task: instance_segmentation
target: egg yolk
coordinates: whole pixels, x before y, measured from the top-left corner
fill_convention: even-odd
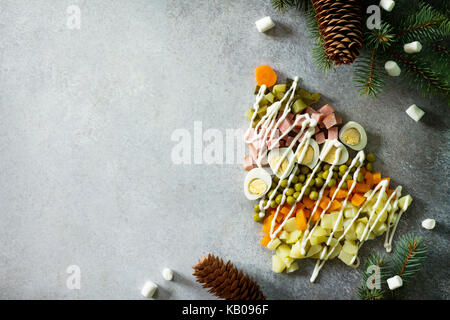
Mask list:
[[[287,168],[289,164],[289,161],[286,159],[284,159],[279,166],[277,173],[280,174],[282,174]],[[280,155],[272,158],[272,160],[270,163],[272,167],[272,168],[276,168],[280,162],[282,155]]]
[[[260,195],[266,191],[267,187],[266,183],[261,179],[259,178],[254,178],[249,184],[249,192],[252,194]]]
[[[331,164],[332,163],[336,160],[336,156],[337,148],[334,146],[332,146],[327,154],[324,159],[324,161]]]
[[[313,161],[314,157],[314,149],[309,145],[308,144],[308,148],[301,162],[301,164],[309,164]],[[297,156],[298,161],[304,148],[304,145],[303,145],[300,150]]]
[[[358,130],[354,128],[351,128],[347,130],[342,134],[342,139],[345,143],[353,146],[358,144],[360,141],[361,136]]]

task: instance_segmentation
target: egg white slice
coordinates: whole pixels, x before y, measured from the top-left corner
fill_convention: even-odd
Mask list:
[[[261,168],[255,168],[251,170],[247,173],[247,174],[244,181],[244,193],[246,197],[250,200],[254,200],[258,199],[262,197],[268,192],[271,187],[272,183],[272,178],[271,176],[265,169]],[[249,191],[249,187],[250,183],[255,179],[259,179],[263,180],[266,185],[266,188],[264,192],[260,194],[254,194]]]
[[[340,141],[350,148],[357,151],[364,149],[367,144],[367,135],[365,129],[358,123],[353,121],[349,121],[340,129],[339,133],[339,137]],[[357,130],[359,132],[360,138],[359,143],[355,145],[348,144],[343,140],[343,136],[346,131],[353,128]]]
[[[294,154],[290,148],[280,148],[278,149],[274,149],[270,151],[268,155],[268,159],[269,165],[275,175],[280,178],[288,176],[292,170],[295,164]],[[288,149],[287,154],[284,158],[284,160],[288,161],[289,164],[285,171],[281,173],[275,171],[277,164],[272,162],[275,162],[274,158],[279,156],[283,156],[286,151]]]
[[[333,146],[337,149],[341,149],[340,157],[336,164],[340,165],[344,163],[348,160],[349,156],[348,150],[346,148],[343,144],[336,140],[329,140],[327,139],[324,144],[320,154],[320,160],[330,164],[334,164],[331,162],[326,160],[328,152],[332,152],[332,148]]]
[[[305,142],[304,146],[303,148],[307,147],[308,143],[313,149],[314,153],[312,161],[308,163],[302,163],[299,161],[298,161],[300,156],[301,156],[303,150],[299,150],[297,154],[297,162],[303,165],[307,166],[312,169],[314,168],[317,163],[319,159],[320,150],[319,147],[318,143],[313,139],[309,139],[309,142]],[[305,159],[306,157],[306,152],[304,158]]]

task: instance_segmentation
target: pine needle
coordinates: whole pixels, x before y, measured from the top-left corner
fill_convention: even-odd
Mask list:
[[[423,261],[425,261],[427,256],[427,247],[423,243],[423,239],[412,234],[407,234],[399,239],[398,243],[395,249],[390,265],[391,273],[394,275],[398,275],[402,278],[403,282],[407,282],[407,281],[412,279],[415,275],[421,268]]]
[[[357,297],[362,300],[379,300],[383,299],[384,295],[384,291],[381,287],[381,283],[383,283],[387,277],[389,271],[385,255],[371,254],[367,259],[365,263],[362,275],[362,279],[360,285],[357,290]],[[377,279],[380,281],[378,289],[376,283]],[[372,267],[375,266],[375,269]],[[369,284],[369,280],[370,282],[370,287]]]
[[[304,9],[302,10],[307,11],[311,6],[311,1],[309,0],[272,0],[272,4],[274,8],[278,9],[280,11],[286,11],[292,8],[298,9],[299,10]]]

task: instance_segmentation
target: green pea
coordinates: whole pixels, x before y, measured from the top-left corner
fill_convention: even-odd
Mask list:
[[[346,181],[345,180],[342,184],[341,188],[344,189],[348,189],[348,186]]]
[[[264,200],[263,205],[264,208],[267,206],[268,200]]]
[[[313,186],[311,189],[311,192],[316,191],[317,191],[317,187]]]
[[[299,180],[300,182],[304,182],[306,178],[304,174],[300,174],[302,175],[299,175]]]
[[[345,164],[349,167],[351,165],[352,159],[348,159]]]
[[[376,161],[375,160],[375,155],[372,153],[368,153],[366,156],[367,161],[372,162]]]
[[[277,206],[277,205],[276,201],[272,200],[270,204],[271,209],[272,208],[276,208]]]
[[[336,185],[336,179],[333,178],[329,181],[328,186],[328,187],[332,187]]]
[[[364,180],[364,175],[360,172],[359,171],[357,178],[357,182],[363,182]]]
[[[356,169],[356,167],[352,167],[350,171],[352,173],[354,173]]]
[[[272,190],[269,190],[268,194],[269,198],[270,198],[275,191],[275,189],[270,189]]]
[[[347,170],[348,169],[347,165],[343,165],[339,166],[339,172],[341,172],[345,173]]]
[[[254,208],[254,212],[257,213],[261,212],[260,211],[260,208],[259,203],[257,204],[255,204]]]
[[[306,187],[305,190],[304,195],[306,195],[306,196],[310,194],[311,190],[311,188],[310,187]]]
[[[296,185],[295,183],[294,189],[295,187],[295,191],[300,192],[302,187],[302,184],[301,183],[297,183]]]
[[[337,172],[333,172],[333,178],[337,180],[338,178],[338,173]]]
[[[322,177],[323,179],[327,179],[329,172],[329,170],[327,170],[322,173]]]
[[[323,167],[324,172],[325,171],[329,170],[331,166],[329,164],[325,164]]]
[[[282,196],[280,193],[275,199],[276,203],[279,204],[282,202]]]
[[[307,174],[309,172],[309,168],[305,166],[302,166],[301,171],[302,174]]]
[[[283,179],[281,182],[281,187],[286,188],[288,184],[288,180],[287,179]]]
[[[272,178],[275,183],[278,183],[280,181],[279,177],[275,176]]]
[[[348,181],[346,180],[351,180],[352,178],[352,176],[350,174],[346,176],[345,180]]]
[[[343,177],[345,173],[346,172],[341,172],[341,170],[338,174],[339,177]]]
[[[316,184],[315,183],[314,179],[311,179],[308,185],[308,186],[312,187]]]
[[[319,196],[318,192],[314,191],[313,191],[309,194],[309,198],[312,200],[317,200]]]
[[[253,220],[256,222],[261,222],[263,219],[263,217],[261,217],[260,218],[259,213],[255,213],[253,216]]]
[[[319,177],[318,177],[316,178],[315,179],[315,185],[318,187],[322,187],[324,183],[324,182],[323,178]]]
[[[294,188],[290,188],[286,191],[286,195],[288,196],[292,196],[293,195],[295,191]]]
[[[291,179],[291,183],[296,184],[298,181],[298,176],[293,176],[292,181]]]
[[[292,196],[288,196],[286,200],[287,203],[292,206],[293,204],[294,206],[295,200],[296,199]]]
[[[373,166],[372,162],[370,162],[365,165],[367,166],[365,166],[368,171],[372,171],[373,170]]]
[[[355,167],[359,167],[361,163],[360,162],[358,159],[355,164]]]
[[[298,199],[300,196],[300,192],[295,192],[293,196],[294,196],[295,199]]]

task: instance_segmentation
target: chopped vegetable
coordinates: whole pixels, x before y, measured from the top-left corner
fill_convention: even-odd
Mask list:
[[[357,193],[355,194],[354,194],[351,200],[351,202],[354,206],[358,207],[360,206],[365,202],[366,198],[363,196]]]
[[[259,86],[266,85],[267,87],[271,87],[275,84],[277,80],[277,76],[275,72],[270,66],[266,65],[262,65],[258,67],[257,68],[255,73],[256,75],[256,79],[257,83]]]

